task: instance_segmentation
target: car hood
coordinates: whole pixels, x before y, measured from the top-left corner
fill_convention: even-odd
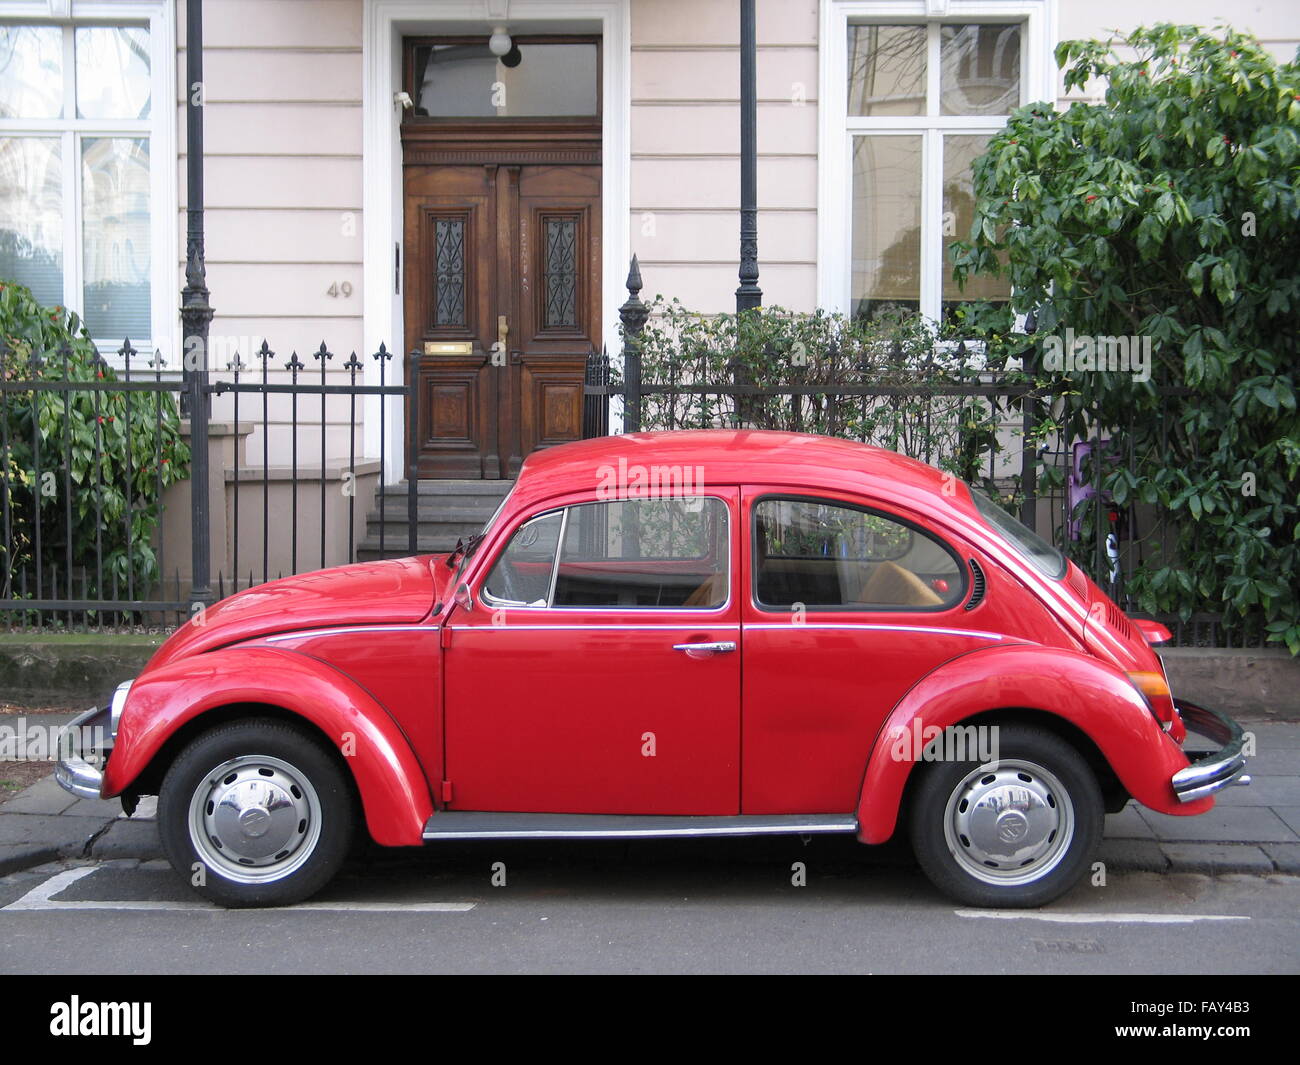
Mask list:
[[[453,572],[444,565],[445,555],[429,555],[337,567],[271,581],[222,600],[182,626],[158,649],[146,668],[146,672],[173,660],[260,637],[311,628],[411,623],[427,618],[450,581]]]

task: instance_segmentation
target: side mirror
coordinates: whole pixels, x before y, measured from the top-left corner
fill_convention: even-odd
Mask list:
[[[471,612],[473,608],[473,603],[471,593],[467,584],[462,583],[457,586],[454,595],[454,601],[456,605],[462,608],[467,612]]]

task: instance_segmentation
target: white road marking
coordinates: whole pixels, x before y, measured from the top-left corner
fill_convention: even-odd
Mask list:
[[[53,897],[96,870],[100,866],[86,866],[63,871],[42,882],[14,902],[0,909],[4,911],[62,911],[81,910],[241,912],[229,911],[210,903],[199,901],[109,901],[87,900],[59,901]],[[461,913],[476,908],[473,902],[416,902],[406,903],[326,901],[301,903],[295,906],[262,908],[286,912],[295,911],[408,912]]]
[[[1007,911],[958,909],[953,911],[958,917],[1012,920],[1034,920],[1046,922],[1072,924],[1187,924],[1205,921],[1250,921],[1250,916],[1228,915],[1140,913],[1084,913],[1080,912],[1038,913]]]

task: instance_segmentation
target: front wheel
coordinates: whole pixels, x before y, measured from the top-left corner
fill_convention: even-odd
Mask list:
[[[970,761],[925,763],[914,797],[910,826],[913,848],[923,870],[938,888],[961,903],[984,907],[1037,907],[1052,901],[1074,887],[1087,872],[1101,839],[1104,815],[1101,794],[1093,771],[1075,748],[1051,732],[1013,724],[999,728],[998,760],[983,766]]]
[[[166,775],[159,795],[158,816],[160,838],[170,863],[202,896],[227,907],[288,905],[311,896],[333,877],[346,857],[353,836],[354,808],[348,778],[331,752],[307,732],[276,720],[245,720],[221,726],[198,737],[182,751]]]

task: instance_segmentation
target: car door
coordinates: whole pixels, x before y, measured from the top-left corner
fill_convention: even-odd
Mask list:
[[[734,590],[739,542],[736,489],[723,489],[689,499],[582,499],[540,509],[519,522],[503,549],[479,570],[470,611],[458,605],[448,620],[444,651],[446,758],[452,809],[519,812],[718,815],[739,813],[740,731],[740,610]]]
[[[834,813],[855,810],[869,753],[890,710],[914,683],[944,661],[997,637],[971,629],[963,619],[969,584],[966,557],[917,519],[882,502],[836,493],[806,493],[753,485],[743,490],[748,578],[743,594],[745,669],[743,710],[742,813]]]

